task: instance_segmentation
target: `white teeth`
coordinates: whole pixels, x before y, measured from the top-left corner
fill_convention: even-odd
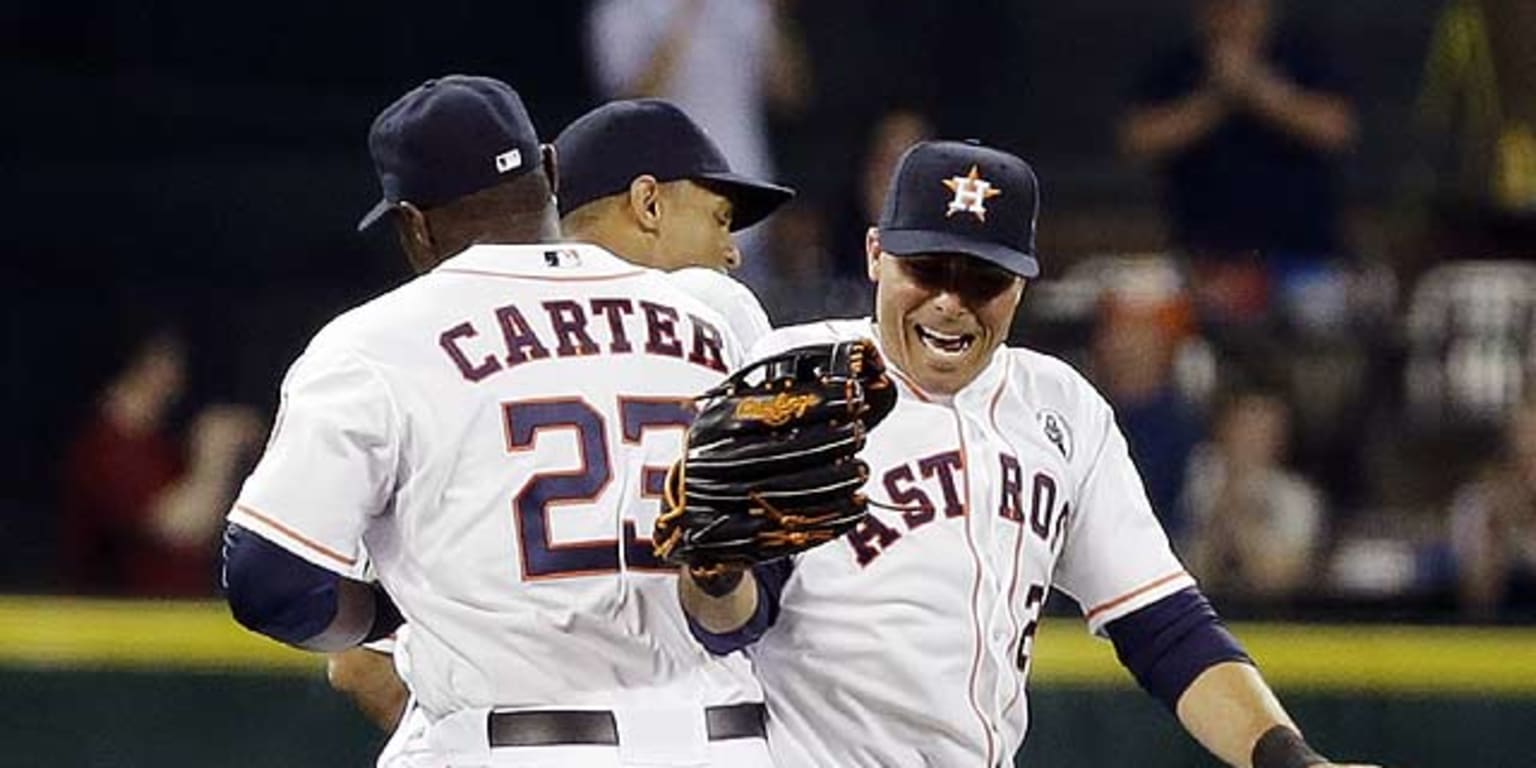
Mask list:
[[[915,324],[917,335],[925,347],[937,354],[945,356],[958,356],[964,354],[970,347],[974,340],[974,336],[967,334],[947,334],[931,330],[919,324]]]

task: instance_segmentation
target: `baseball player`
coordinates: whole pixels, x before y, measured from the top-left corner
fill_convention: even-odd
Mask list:
[[[1110,406],[1077,372],[1056,358],[1003,345],[1026,283],[1040,272],[1034,249],[1038,183],[1028,164],[1012,155],[973,143],[924,142],[907,151],[894,173],[879,224],[867,234],[867,271],[877,288],[875,315],[869,320],[824,322],[777,330],[750,351],[754,358],[806,343],[859,338],[873,339],[886,358],[901,395],[894,412],[868,435],[870,517],[845,536],[801,555],[751,569],[682,580],[682,600],[701,643],[720,654],[747,646],[768,701],[770,746],[777,764],[795,766],[1010,766],[1028,728],[1026,681],[1042,604],[1053,586],[1079,602],[1092,633],[1108,637],[1142,686],[1171,709],[1194,737],[1228,764],[1263,768],[1332,764],[1314,753],[1172,552],[1152,513]]]
[[[749,345],[771,328],[757,297],[744,285],[723,273],[740,266],[742,255],[730,235],[759,222],[792,198],[793,190],[734,173],[714,141],[678,107],[659,99],[618,100],[596,108],[570,124],[554,141],[560,163],[559,205],[562,228],[567,239],[594,243],[631,262],[672,272],[672,282],[719,311],[742,344]]]
[[[610,101],[572,122],[553,142],[559,167],[558,204],[565,239],[593,243],[630,262],[669,271],[673,284],[717,311],[744,348],[771,330],[765,311],[751,290],[723,272],[739,263],[740,255],[729,234],[764,219],[793,196],[791,189],[735,174],[713,141],[683,111],[663,100]],[[393,640],[331,655],[327,674],[333,686],[351,696],[371,719],[386,730],[395,729],[408,695],[393,666]]]
[[[331,652],[383,637],[408,619],[411,631],[399,637],[403,674],[420,711],[387,765],[768,765],[759,691],[742,658],[713,658],[692,642],[675,598],[676,576],[653,557],[649,540],[663,467],[678,452],[692,394],[712,386],[739,357],[738,344],[717,313],[672,287],[660,273],[622,261],[596,246],[560,244],[552,190],[553,154],[543,152],[519,96],[503,82],[455,75],[424,83],[380,113],[369,139],[385,195],[363,225],[391,215],[411,263],[426,274],[330,322],[286,375],[274,433],[229,516],[224,567],[231,610],[244,626],[301,648]],[[379,583],[361,581],[364,551]]]

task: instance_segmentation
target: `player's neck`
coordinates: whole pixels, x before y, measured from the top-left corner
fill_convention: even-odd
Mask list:
[[[557,242],[563,238],[558,220],[552,207],[535,211],[519,211],[506,215],[476,237],[467,245],[486,244],[519,244]]]
[[[558,221],[550,211],[512,213],[504,216],[494,223],[478,223],[460,227],[443,227],[439,246],[428,260],[412,260],[418,273],[424,273],[476,245],[510,245],[557,242],[562,239]]]

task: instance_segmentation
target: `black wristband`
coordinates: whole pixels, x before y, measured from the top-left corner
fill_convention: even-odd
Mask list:
[[[707,570],[701,570],[690,568],[689,574],[701,591],[710,596],[717,598],[725,596],[731,592],[741,583],[745,570],[733,568],[718,568]]]
[[[404,623],[404,618],[399,610],[382,586],[376,582],[370,582],[370,589],[374,596],[374,618],[369,630],[362,642],[374,642],[390,636]]]
[[[1304,768],[1329,762],[1309,746],[1298,732],[1289,726],[1276,725],[1264,733],[1255,744],[1252,754],[1252,768]]]

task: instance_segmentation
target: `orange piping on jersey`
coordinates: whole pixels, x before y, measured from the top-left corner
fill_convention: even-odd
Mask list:
[[[989,410],[989,415],[995,431],[1001,432],[997,422],[997,407],[1004,392],[1011,372],[1011,366],[1005,369],[1002,378],[995,393],[991,399]]]
[[[356,558],[349,558],[302,535],[273,519],[247,506],[236,504],[236,509],[258,520],[315,552],[350,567],[356,565]]]
[[[1019,618],[1014,611],[1014,602],[1017,590],[1019,571],[1023,541],[1026,537],[1024,527],[1020,526],[1017,531],[1014,555],[1013,575],[1008,594],[1008,613],[1012,630],[1012,636],[1021,646],[1023,642]],[[1018,700],[1023,681],[1015,688],[1011,697],[1000,711],[1000,717],[1006,718],[1007,713]],[[1009,655],[1016,658],[1018,650]],[[1022,668],[1018,673],[1023,674]],[[1009,648],[1013,648],[1011,642]]]
[[[1186,571],[1180,570],[1161,577],[1101,604],[1088,611],[1085,615],[1085,619],[1090,621],[1097,615],[1118,606],[1143,594],[1177,579],[1187,577]]]
[[[1020,617],[1014,612],[1015,600],[1019,579],[1023,543],[1026,538],[1024,526],[1022,525],[1017,529],[1012,572],[1007,599],[1008,613],[1012,630],[1012,637],[1022,644]],[[997,422],[997,407],[1007,387],[1012,368],[1010,366],[1005,369],[997,389],[991,399],[989,413],[993,428],[1001,436],[1002,432]],[[1013,695],[1000,711],[1000,717],[1006,718],[1007,713],[1018,700],[1022,682],[1014,690]],[[1018,656],[1015,651],[1012,656]],[[1024,670],[1019,670],[1021,676]]]
[[[971,506],[968,454],[963,429],[963,424],[958,411],[952,407],[960,449],[961,475],[966,513],[964,521],[967,544],[975,567],[970,605],[973,633],[974,649],[971,672],[968,684],[968,696],[970,703],[982,726],[987,745],[987,759],[985,765],[994,765],[994,747],[992,735],[992,726],[982,711],[976,696],[976,685],[979,674],[985,636],[982,626],[978,603],[982,577],[983,565],[973,537],[972,524],[977,513]]]
[[[907,385],[907,386],[920,401],[927,403],[932,403],[933,401],[931,397],[914,383],[909,377],[892,366],[888,366],[886,370]]]
[[[608,275],[564,276],[547,276],[497,272],[459,268],[439,268],[434,272],[451,273],[495,277],[510,279],[556,282],[598,282],[632,277],[644,274],[645,270],[634,270]]]
[[[1012,636],[1020,647],[1009,656],[1016,659],[1022,650],[1023,638],[1021,634],[1020,617],[1016,615],[1014,609],[1020,571],[1020,565],[1023,546],[1026,536],[1025,525],[1021,524],[1016,530],[1016,539],[1014,553],[1013,571],[1010,583],[1007,600],[1008,613],[1012,630]],[[1022,680],[1015,688],[1011,697],[1000,711],[1000,717],[1005,718],[1010,709],[1018,700],[1023,684]],[[1024,670],[1020,669],[1018,674],[1023,675]],[[1011,642],[1009,648],[1013,648]]]

